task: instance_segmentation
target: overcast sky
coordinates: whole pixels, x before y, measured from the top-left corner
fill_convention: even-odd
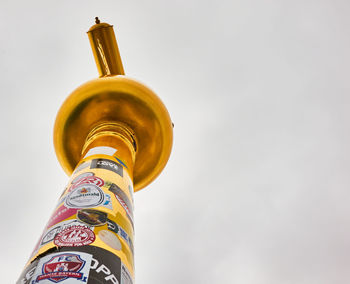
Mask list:
[[[14,283],[22,270],[68,179],[58,163],[53,148],[52,135],[55,116],[64,99],[79,85],[98,76],[86,32],[93,23],[95,15],[114,26],[126,74],[145,83],[159,95],[167,107],[175,125],[173,151],[167,167],[156,181],[135,195],[136,257],[136,284],[216,283],[259,284],[321,284],[348,283],[350,276],[350,131],[350,85],[349,81],[350,65],[349,1],[327,0],[288,1],[284,0],[164,1],[77,0],[43,1],[16,1],[2,0],[0,6],[0,87],[1,91],[0,120],[2,124],[0,140],[1,204],[1,283]]]

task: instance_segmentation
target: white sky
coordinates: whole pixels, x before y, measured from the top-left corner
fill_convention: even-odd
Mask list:
[[[168,284],[191,283],[285,284],[290,283],[321,284],[348,283],[350,275],[350,150],[349,76],[350,72],[349,2],[333,0],[305,0],[157,1],[82,0],[38,1],[14,1],[2,0],[0,6],[0,87],[1,91],[0,120],[2,124],[0,145],[1,201],[1,283],[14,283],[23,268],[68,179],[59,165],[53,149],[52,134],[55,116],[64,99],[79,85],[98,76],[86,32],[93,23],[95,16],[113,25],[127,75],[140,80],[157,92],[167,107],[175,124],[175,137],[172,155],[162,175],[146,189],[135,194],[136,210],[136,283]]]

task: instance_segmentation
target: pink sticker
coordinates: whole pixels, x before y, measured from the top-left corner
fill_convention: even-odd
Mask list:
[[[78,210],[79,209],[73,208],[68,208],[63,205],[62,205],[55,211],[49,220],[49,221],[46,228],[48,228],[56,224],[57,223],[62,221],[70,217],[75,214]]]

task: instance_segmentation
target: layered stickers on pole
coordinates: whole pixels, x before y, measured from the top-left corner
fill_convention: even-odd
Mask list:
[[[114,195],[120,204],[124,209],[126,212],[126,213],[132,224],[133,226],[133,209],[132,204],[127,196],[124,191],[115,184],[113,184],[109,187],[109,191],[111,191]]]
[[[119,225],[115,222],[109,219],[107,220],[108,230],[109,230],[113,232],[122,238],[126,243],[130,249],[133,254],[134,252],[134,248],[133,243],[131,239],[125,230]]]
[[[44,233],[40,243],[40,247],[54,240],[57,235],[64,231],[66,232],[72,228],[81,227],[79,228],[84,228],[83,231],[88,231],[87,235],[91,235],[91,234],[94,229],[94,227],[92,227],[85,223],[75,219],[71,219],[64,221],[57,224],[50,228]],[[70,246],[78,246],[74,244]],[[63,246],[63,244],[58,245]],[[93,236],[93,240],[95,239]],[[57,246],[56,242],[55,240],[55,243]],[[61,234],[65,235],[64,233]],[[68,246],[70,245],[65,245]]]
[[[36,269],[35,273],[33,274],[31,284],[40,283],[40,284],[51,283],[58,283],[64,281],[65,284],[68,283],[73,284],[82,283],[86,283],[89,277],[90,267],[91,267],[92,255],[84,252],[66,251],[47,255],[41,258]]]
[[[42,257],[40,260],[36,260],[27,267],[16,282],[18,284],[50,284],[54,283],[77,284],[81,283],[88,284],[104,283],[109,284],[133,284],[133,278],[126,265],[122,262],[120,258],[107,250],[93,246],[86,246],[77,248],[62,248],[60,252],[52,253]]]
[[[78,248],[72,248],[92,255],[90,267],[90,271],[88,279],[87,284],[94,284],[98,283],[113,284],[133,284],[132,276],[129,271],[127,267],[121,260],[119,257],[107,250],[98,247],[90,246],[85,246]],[[62,250],[67,250],[70,248],[63,248]],[[71,282],[74,283],[80,283],[78,282]]]
[[[89,173],[84,173],[75,178],[72,182],[66,193],[59,202],[59,204],[63,202],[67,208],[90,208],[94,207],[103,206],[109,209],[113,209],[110,195],[105,193],[101,188],[104,184],[104,180],[96,176],[90,174],[94,173],[87,172]]]
[[[133,258],[134,249],[132,240],[133,230],[133,221],[132,182],[124,166],[116,161],[100,158],[96,158],[88,163],[79,166],[65,190],[39,241],[31,258],[32,262],[37,255],[44,255],[49,250],[56,248],[62,253],[64,248],[74,251],[93,246],[97,248],[105,248],[120,259],[132,272],[134,263]],[[43,270],[32,279],[30,283],[53,283],[71,281],[78,283],[83,280],[72,276],[64,279],[63,274],[55,278],[48,270]],[[125,276],[120,272],[117,283],[129,283],[129,277]],[[114,276],[106,272],[110,277],[109,282],[114,284]],[[34,269],[33,267],[29,274],[23,278],[28,280]],[[51,263],[56,263],[55,259],[45,266],[51,268]]]

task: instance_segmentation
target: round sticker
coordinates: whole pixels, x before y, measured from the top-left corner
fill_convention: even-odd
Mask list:
[[[121,242],[120,241],[116,235],[109,231],[105,230],[101,230],[98,234],[98,235],[102,241],[112,248],[116,250],[121,250],[122,248]]]
[[[90,225],[95,226],[100,226],[106,224],[107,220],[107,214],[104,212],[99,211],[91,209],[82,209],[77,212],[77,218],[81,221]]]
[[[65,205],[70,208],[87,208],[96,207],[103,203],[104,199],[104,194],[102,190],[97,186],[92,184],[84,184],[77,187],[71,192],[70,192],[65,200]]]
[[[57,246],[69,246],[74,247],[88,245],[95,241],[95,235],[93,231],[86,227],[82,226],[72,226],[70,227],[65,229],[59,233],[57,235],[54,240],[54,244]]]

